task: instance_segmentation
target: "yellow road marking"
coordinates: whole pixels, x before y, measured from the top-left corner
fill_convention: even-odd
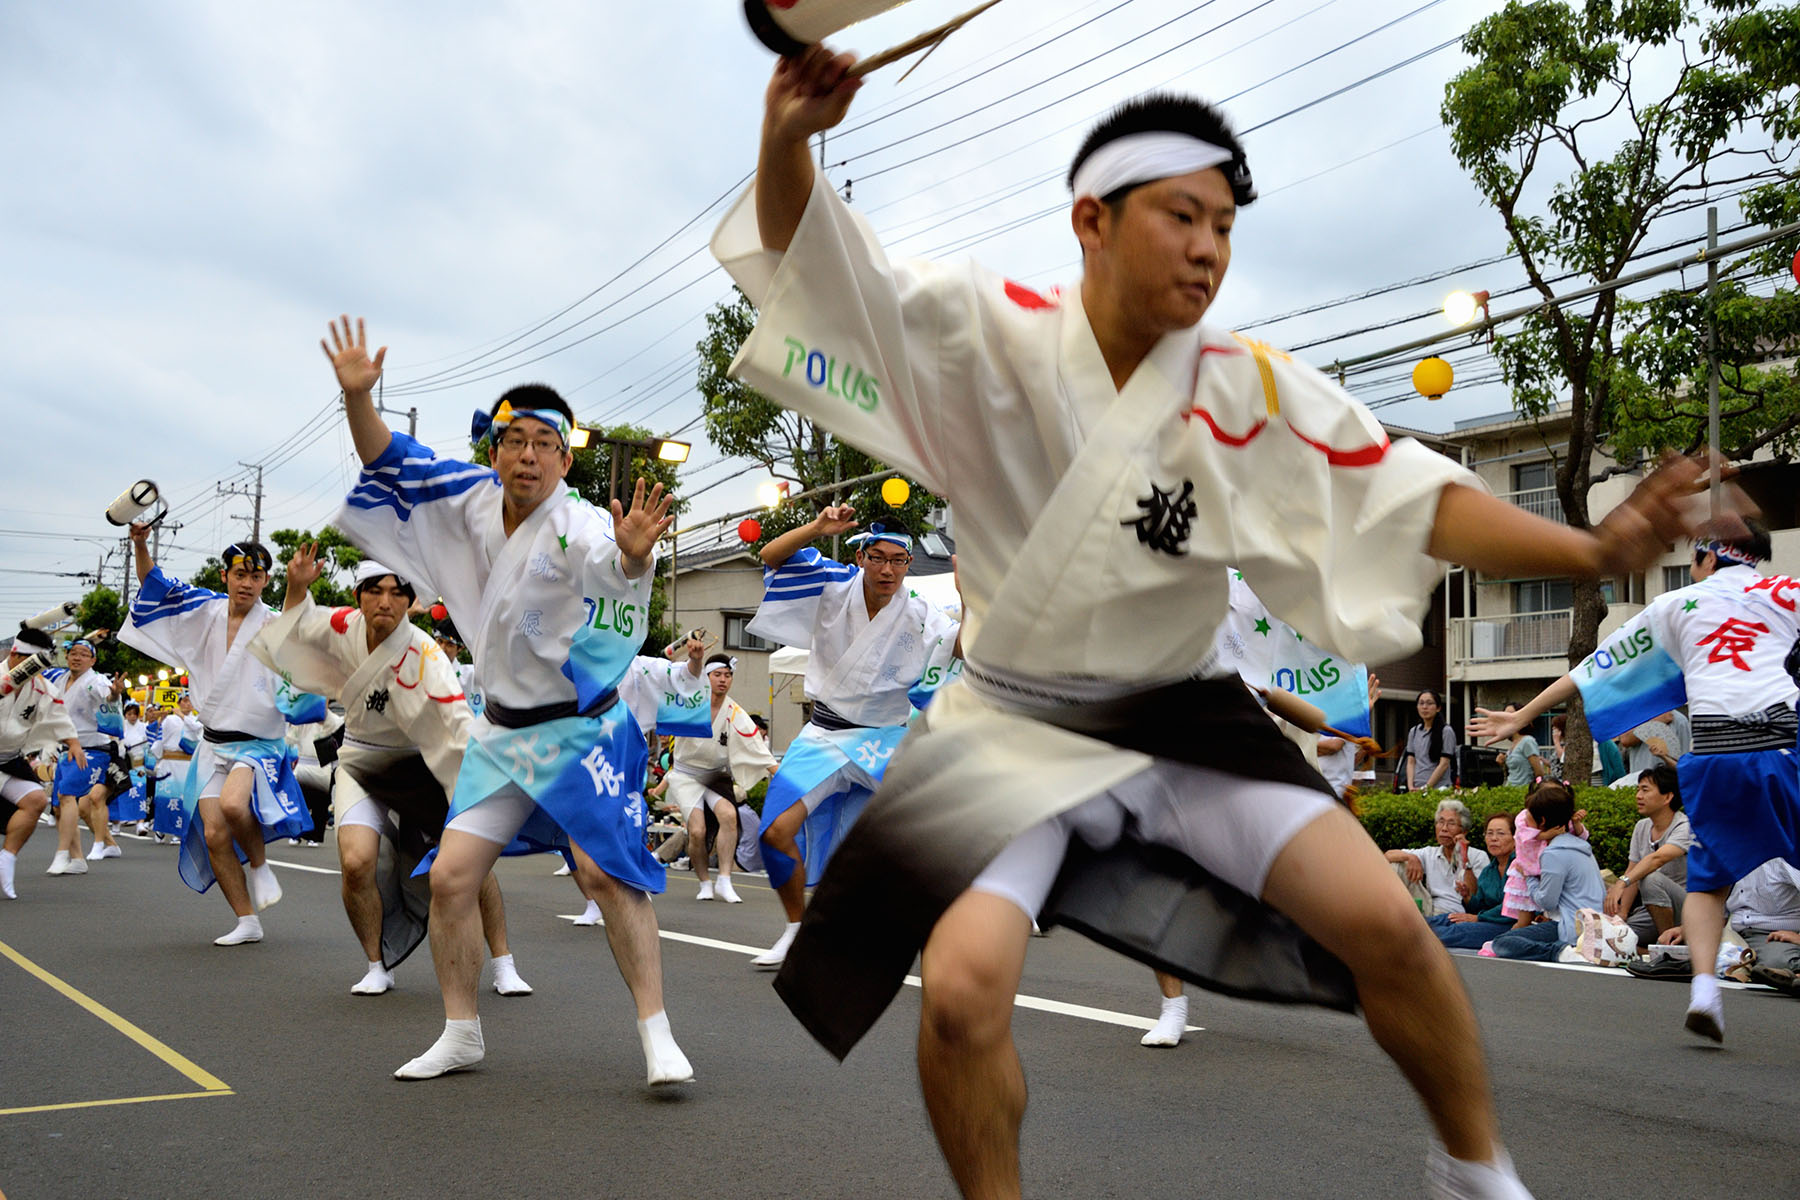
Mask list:
[[[32,962],[5,943],[0,941],[0,954],[16,963],[26,971],[103,1021],[175,1069],[207,1093],[230,1093],[230,1086],[132,1023]],[[33,1110],[1,1110],[0,1113]],[[170,1097],[150,1097],[157,1100]]]
[[[4,1109],[0,1109],[0,1116],[64,1110],[93,1107],[110,1106],[174,1100],[231,1096],[236,1095],[231,1089],[197,1092],[64,1103]],[[0,1193],[0,1200],[4,1200],[4,1195]]]

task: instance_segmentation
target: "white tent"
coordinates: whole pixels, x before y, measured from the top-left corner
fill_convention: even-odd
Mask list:
[[[934,605],[960,618],[962,606],[953,571],[907,578],[907,584],[911,590]],[[809,656],[808,650],[792,647],[781,647],[772,653],[769,662],[769,669],[772,675],[789,675],[802,676],[806,673]]]

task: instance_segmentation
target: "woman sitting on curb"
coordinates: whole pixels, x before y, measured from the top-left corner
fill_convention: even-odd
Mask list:
[[[1540,922],[1506,932],[1493,939],[1492,952],[1496,957],[1555,962],[1565,947],[1574,944],[1579,931],[1578,912],[1584,908],[1598,909],[1604,904],[1606,891],[1589,843],[1569,831],[1576,815],[1571,790],[1559,783],[1540,784],[1527,800],[1528,821],[1545,843],[1537,874],[1526,876],[1531,896],[1544,915]]]

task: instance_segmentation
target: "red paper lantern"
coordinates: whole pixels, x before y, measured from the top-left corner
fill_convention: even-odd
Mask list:
[[[1797,283],[1800,283],[1800,250],[1797,250],[1792,265],[1792,271]]]
[[[752,543],[758,540],[762,534],[762,528],[759,522],[753,518],[746,518],[737,525],[737,533],[741,541],[748,543]]]
[[[429,611],[431,616],[434,621],[442,621],[448,618],[448,613],[447,607],[440,603],[432,605]]]

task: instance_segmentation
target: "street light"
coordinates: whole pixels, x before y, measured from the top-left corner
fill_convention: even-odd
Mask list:
[[[1448,294],[1443,304],[1443,313],[1452,325],[1459,327],[1471,324],[1478,312],[1486,320],[1489,315],[1489,292],[1484,290],[1471,293],[1459,290]]]
[[[589,445],[591,434],[589,429],[583,426],[577,425],[570,431],[569,444],[569,449],[584,449]]]
[[[787,497],[790,485],[788,481],[776,481],[772,480],[762,483],[757,490],[758,501],[764,507],[773,509],[779,506]]]
[[[165,682],[169,677],[170,673],[167,668],[160,668],[157,672],[157,678],[159,682]]]
[[[685,463],[691,451],[691,444],[669,439],[655,439],[654,444],[656,458],[661,461],[673,463]]]

